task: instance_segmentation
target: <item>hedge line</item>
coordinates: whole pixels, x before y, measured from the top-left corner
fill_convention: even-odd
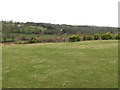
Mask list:
[[[98,34],[90,35],[83,36],[73,35],[72,34],[69,38],[69,41],[72,42],[80,41],[80,40],[84,41],[89,40],[109,40],[113,39],[120,40],[120,35],[118,34],[114,35],[109,32],[101,35]]]

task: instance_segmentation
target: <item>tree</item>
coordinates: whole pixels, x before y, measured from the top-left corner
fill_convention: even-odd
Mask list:
[[[30,43],[37,43],[37,42],[36,38],[32,37],[29,42]]]
[[[80,41],[82,39],[80,37],[76,35],[73,35],[69,37],[69,41],[72,42]]]
[[[116,40],[120,40],[120,35],[118,34],[114,36],[116,37],[115,38]]]
[[[86,36],[87,41],[88,40],[92,40],[94,38],[91,36]]]
[[[95,40],[99,40],[100,39],[100,35],[98,34],[94,34],[93,40],[94,39]]]
[[[107,40],[112,39],[112,35],[109,31],[108,33],[103,34],[101,37],[102,40]]]

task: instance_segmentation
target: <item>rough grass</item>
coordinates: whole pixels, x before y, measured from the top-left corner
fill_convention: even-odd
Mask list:
[[[20,45],[7,45],[3,46],[3,88],[117,88],[118,86],[118,42],[114,40],[110,40],[112,41],[88,41],[73,43],[52,43],[40,44]]]
[[[11,35],[14,35],[16,37],[25,37],[29,38],[36,37],[38,35],[36,34],[23,34],[15,33],[11,33]],[[50,38],[54,36],[55,35],[50,35],[44,34],[42,35],[41,33],[40,37],[43,38]]]

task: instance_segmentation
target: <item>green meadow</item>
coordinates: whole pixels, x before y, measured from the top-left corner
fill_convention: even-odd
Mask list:
[[[38,44],[10,45],[3,45],[2,48],[2,55],[3,53],[2,60],[2,74],[3,78],[2,85],[3,88],[117,88],[118,86],[118,41],[116,40],[98,40],[94,41],[87,41],[75,42],[55,43],[42,43]]]

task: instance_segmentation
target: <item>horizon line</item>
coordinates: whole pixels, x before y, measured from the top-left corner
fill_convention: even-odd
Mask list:
[[[0,20],[0,22],[3,21],[10,22],[10,21],[14,22],[25,23],[29,22],[34,23],[39,23],[50,24],[61,25],[65,25],[78,26],[85,26],[98,27],[107,27],[120,28],[119,26],[108,26],[96,25],[82,25],[78,24],[80,25],[76,24],[72,25],[74,24],[69,24],[61,23],[63,24],[53,23],[43,22],[39,22],[35,21],[37,22],[33,21],[21,21],[9,20]]]

